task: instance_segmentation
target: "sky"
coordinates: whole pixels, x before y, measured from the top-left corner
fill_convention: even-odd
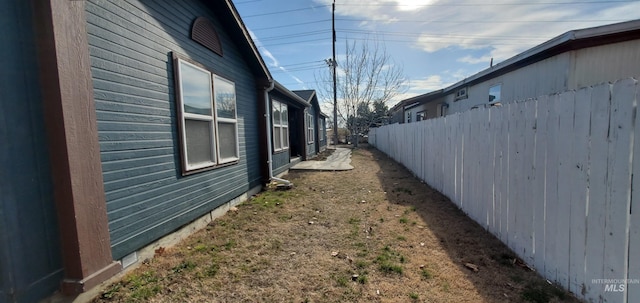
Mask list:
[[[389,103],[390,107],[398,101],[448,86],[489,67],[491,60],[496,64],[568,31],[632,20],[640,19],[640,0],[611,0],[605,1],[587,0],[403,0],[335,0],[336,55],[338,63],[344,56],[346,43],[377,43],[385,48],[393,64],[402,67],[407,85],[404,92]],[[332,57],[332,0],[236,0],[234,3],[274,78],[290,90],[316,89],[332,84],[320,81],[320,74],[331,72],[326,60]]]

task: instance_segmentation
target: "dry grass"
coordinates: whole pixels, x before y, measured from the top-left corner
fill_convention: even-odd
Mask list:
[[[290,191],[266,191],[239,206],[237,211],[231,212],[177,246],[160,253],[155,258],[104,291],[94,302],[526,302],[578,301],[548,284],[533,272],[514,264],[512,252],[491,235],[465,216],[445,197],[414,178],[407,170],[374,149],[361,148],[352,152],[354,170],[342,172],[295,172],[285,176],[297,185]],[[477,273],[465,267],[465,262],[479,266]]]

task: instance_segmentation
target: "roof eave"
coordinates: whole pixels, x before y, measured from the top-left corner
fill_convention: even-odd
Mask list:
[[[534,47],[526,51],[488,68],[449,86],[444,89],[444,93],[447,94],[461,87],[474,84],[509,72],[514,70],[543,60],[568,51],[607,44],[627,41],[640,38],[640,19],[631,21],[590,28],[569,31]]]

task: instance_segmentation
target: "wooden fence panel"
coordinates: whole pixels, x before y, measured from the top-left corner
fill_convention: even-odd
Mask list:
[[[571,186],[571,180],[573,169],[576,165],[572,165],[573,150],[572,143],[574,119],[574,92],[567,92],[558,96],[559,113],[558,146],[558,179],[557,183],[558,187],[557,213],[557,223],[555,253],[557,270],[557,282],[565,288],[568,288],[568,275],[570,247],[570,210],[571,194],[574,189]]]
[[[590,279],[604,278],[604,238],[605,228],[604,230],[606,207],[605,200],[607,189],[607,171],[608,139],[609,119],[610,97],[609,86],[593,87],[591,99],[589,166],[589,185],[587,215],[587,232],[586,245],[587,253],[585,257],[585,276]],[[587,283],[585,291],[588,297],[597,297],[603,293],[603,286],[592,283]]]
[[[626,79],[612,84],[603,84],[577,91],[540,97],[535,100],[506,104],[499,108],[479,109],[415,123],[384,126],[370,132],[370,143],[410,169],[417,176],[447,196],[468,215],[505,243],[546,278],[558,283],[583,299],[596,302],[640,302],[640,195],[631,195],[640,191],[640,153],[640,115],[637,109],[638,85],[636,79]],[[602,279],[628,280],[620,285]]]
[[[585,276],[586,232],[586,219],[588,187],[588,171],[589,129],[591,102],[591,88],[584,88],[575,93],[575,101],[573,135],[571,142],[573,149],[573,154],[570,165],[572,170],[569,181],[569,185],[572,189],[571,194],[569,223],[571,228],[569,254],[569,290],[577,294],[582,292],[583,285],[586,285]]]
[[[545,273],[545,249],[546,203],[546,171],[547,143],[547,120],[549,113],[549,96],[542,96],[537,101],[537,112],[535,158],[535,174],[534,181],[531,185],[533,189],[533,209],[532,213],[533,217],[534,247],[534,266],[540,272]]]
[[[637,81],[635,84],[635,100],[636,110],[635,114],[634,135],[633,172],[632,193],[637,193],[632,196],[629,214],[629,241],[628,266],[627,279],[631,280],[627,287],[627,296],[629,302],[640,302],[640,194],[636,194],[640,192],[640,156],[636,157],[640,152],[640,113],[637,108],[638,104],[638,97],[640,93]]]
[[[631,173],[633,122],[633,101],[635,97],[635,80],[630,79],[620,81],[614,84],[612,90],[610,128],[609,137],[610,143],[608,153],[608,173],[609,177],[607,187],[606,207],[607,215],[605,219],[605,267],[605,278],[616,279],[621,279],[627,276],[628,230],[629,209],[631,194]],[[625,292],[609,292],[606,297],[613,302],[623,302]]]

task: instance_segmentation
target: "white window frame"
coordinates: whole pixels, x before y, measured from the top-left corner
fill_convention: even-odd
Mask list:
[[[286,116],[283,113],[283,109],[286,109],[288,113],[288,109],[286,104],[272,99],[272,115],[273,131],[274,135],[277,131],[280,135],[280,142],[276,142],[275,135],[272,139],[274,143],[274,151],[278,152],[280,151],[289,150],[289,131],[288,114]],[[276,108],[278,112],[280,123],[276,123]],[[286,135],[286,140],[284,139]]]
[[[312,114],[307,112],[306,116],[307,118],[307,129],[308,143],[311,144],[315,142],[315,134],[313,122],[313,116]]]
[[[214,105],[216,120],[216,136],[218,139],[216,146],[219,148],[217,149],[218,155],[218,164],[224,164],[232,162],[237,162],[239,159],[239,141],[237,121],[237,105],[236,94],[235,83],[229,80],[223,78],[217,75],[213,74],[214,84],[213,82],[214,90]],[[221,103],[216,100],[217,97],[215,87],[219,83],[227,83],[233,87],[234,99],[233,101],[234,105],[234,118],[218,117],[218,111],[216,105]],[[220,137],[218,136],[220,124],[234,124],[235,140],[235,156],[233,157],[222,158],[220,151]]]
[[[178,117],[178,129],[180,136],[180,145],[182,165],[182,174],[186,175],[214,168],[222,164],[227,164],[239,161],[239,140],[237,122],[237,103],[235,99],[236,92],[234,83],[213,73],[203,66],[197,63],[185,60],[173,53],[174,59],[174,72],[176,87],[176,93]],[[191,113],[185,111],[184,88],[183,77],[181,69],[182,65],[190,67],[207,74],[209,82],[208,90],[210,98],[211,115]],[[186,120],[201,121],[205,121],[209,122],[209,131],[211,135],[211,161],[196,163],[190,162],[187,146]],[[217,114],[215,84],[222,81],[231,84],[233,88],[234,98],[234,118],[219,118]],[[220,156],[220,146],[218,128],[221,123],[234,123],[235,139],[235,157],[222,159]]]

